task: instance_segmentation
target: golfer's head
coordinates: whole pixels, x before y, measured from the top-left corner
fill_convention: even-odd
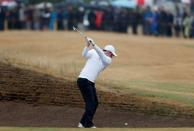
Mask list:
[[[111,58],[114,58],[112,57],[117,56],[115,52],[116,52],[114,47],[111,45],[106,45],[103,50],[106,55]]]

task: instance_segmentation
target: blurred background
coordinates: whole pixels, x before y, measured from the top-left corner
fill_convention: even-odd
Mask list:
[[[83,38],[76,32],[72,30],[72,26],[78,27],[83,31],[94,39],[102,47],[109,43],[115,46],[118,57],[113,60],[113,64],[101,74],[96,82],[97,92],[99,92],[100,104],[103,105],[97,117],[97,126],[106,127],[177,127],[194,127],[194,41],[194,0],[0,0],[0,117],[0,127],[20,127],[76,127],[83,110],[80,108],[73,108],[83,105],[81,96],[76,84],[76,80],[85,62],[82,58],[81,54],[84,44]],[[39,104],[63,105],[68,108],[49,107],[41,107]],[[106,107],[119,109],[113,112],[106,112]],[[134,114],[135,112],[154,114],[150,116]],[[123,109],[124,112],[130,111],[130,115],[118,112]],[[24,103],[32,103],[34,104],[30,107]],[[15,100],[24,104],[14,104]],[[168,116],[166,117],[157,117],[157,115]],[[124,125],[127,121],[128,125]]]
[[[194,0],[0,0],[0,31],[9,30],[30,30],[51,31],[55,31],[72,30],[72,26],[74,25],[84,30],[97,30],[102,31],[113,32],[128,33],[136,35],[140,34],[147,35],[161,36],[166,37],[172,37],[172,36],[188,38],[194,38]]]

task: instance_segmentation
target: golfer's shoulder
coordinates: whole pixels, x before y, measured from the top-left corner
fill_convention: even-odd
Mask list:
[[[112,59],[110,57],[106,56],[107,58],[107,63],[108,65],[112,63]]]
[[[92,54],[96,54],[96,51],[94,49],[90,49],[89,52]]]
[[[112,63],[112,59],[110,57],[106,56],[105,55],[103,59],[100,60],[106,65],[110,65]]]

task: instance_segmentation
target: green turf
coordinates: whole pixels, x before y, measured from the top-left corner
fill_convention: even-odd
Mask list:
[[[184,104],[191,105],[189,106],[194,106],[194,97],[181,95],[169,93],[158,92],[141,90],[138,90],[134,91],[136,95],[148,97],[154,98],[158,98],[168,100],[172,100],[183,103]]]
[[[194,84],[179,83],[163,82],[153,82],[137,80],[133,80],[135,81],[127,81],[129,82],[121,85],[119,82],[114,82],[111,87],[111,88],[119,90],[123,90],[126,92],[133,94],[137,96],[142,96],[152,98],[157,98],[163,100],[171,100],[194,107]]]
[[[90,129],[86,129],[70,128],[26,128],[28,127],[22,128],[17,127],[19,128],[12,127],[14,128],[5,127],[1,127],[3,128],[0,128],[0,131],[83,131],[88,130],[103,131],[194,131],[194,128],[104,128]]]
[[[194,48],[194,45],[183,45],[186,47],[190,48]]]
[[[166,91],[179,92],[190,93],[194,93],[194,84],[178,83],[162,82],[156,82],[142,81],[138,80],[140,81],[129,81],[127,85],[128,85],[129,89],[130,88],[142,87],[142,89],[145,87],[151,88],[158,89]]]

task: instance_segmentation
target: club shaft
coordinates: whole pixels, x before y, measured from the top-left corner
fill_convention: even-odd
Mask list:
[[[80,31],[78,30],[80,29],[78,29],[73,26],[73,29],[76,31],[81,35],[85,37],[87,37],[83,34],[85,33],[83,33]]]

